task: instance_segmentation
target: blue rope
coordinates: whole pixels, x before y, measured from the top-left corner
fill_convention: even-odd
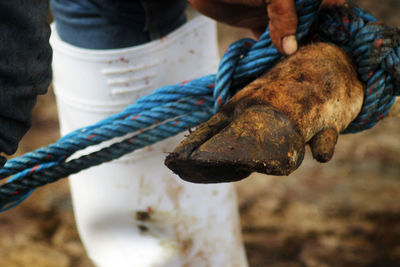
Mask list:
[[[399,47],[400,34],[399,30],[388,27],[379,22],[371,15],[366,13],[351,3],[346,3],[344,7],[335,8],[326,12],[319,20],[318,27],[318,31],[321,37],[327,41],[337,44],[348,52],[353,55],[358,68],[359,78],[366,85],[364,101],[361,111],[356,119],[347,128],[343,133],[353,133],[372,128],[378,122],[387,115],[389,110],[395,101],[395,96],[400,95],[400,45]]]
[[[268,28],[257,42],[251,39],[242,39],[231,45],[221,60],[217,74],[205,76],[198,79],[160,88],[150,95],[141,98],[121,112],[90,126],[79,129],[61,138],[55,143],[28,153],[23,156],[9,160],[0,172],[0,180],[12,176],[7,182],[0,187],[0,211],[4,211],[18,205],[37,187],[53,182],[84,169],[110,161],[123,155],[165,139],[195,126],[211,117],[238,90],[271,68],[281,57],[272,44]],[[356,132],[370,128],[386,115],[394,100],[395,95],[399,95],[400,73],[398,68],[400,59],[399,35],[397,31],[377,23],[375,18],[352,5],[347,3],[347,7],[334,8],[319,14],[318,33],[324,40],[339,45],[355,56],[360,77],[366,85],[364,104],[361,113],[344,132]],[[300,40],[307,35],[319,12],[320,1],[310,0],[295,0],[299,21],[296,39]],[[116,137],[120,137],[130,135],[126,139],[95,152],[68,161],[73,154],[90,146],[96,145]]]

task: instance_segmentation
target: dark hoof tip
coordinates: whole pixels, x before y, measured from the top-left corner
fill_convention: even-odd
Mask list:
[[[287,175],[299,167],[303,159],[305,151],[303,138],[288,119],[279,112],[267,106],[258,105],[249,107],[235,117],[229,125],[200,145],[188,156],[175,151],[168,156],[164,163],[184,180],[197,183],[216,183],[237,181],[247,177],[253,172],[276,175]]]

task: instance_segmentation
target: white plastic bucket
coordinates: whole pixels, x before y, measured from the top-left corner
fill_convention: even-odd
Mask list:
[[[181,180],[165,167],[163,162],[167,152],[171,151],[183,138],[182,134],[125,156],[110,163],[88,169],[70,177],[72,196],[78,229],[89,256],[97,266],[108,267],[141,266],[230,266],[247,266],[242,240],[235,192],[232,184],[201,185],[188,183]],[[216,72],[218,59],[215,22],[202,16],[197,16],[180,28],[162,39],[131,48],[110,50],[92,50],[75,47],[60,40],[53,28],[51,42],[54,52],[53,66],[54,80],[54,87],[57,99],[62,135],[75,129],[92,124],[110,115],[120,111],[140,97],[163,85],[172,84]]]

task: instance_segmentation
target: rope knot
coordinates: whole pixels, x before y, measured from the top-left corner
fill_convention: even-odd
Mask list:
[[[371,128],[379,121],[386,116],[395,99],[395,95],[399,95],[400,81],[400,73],[399,60],[400,50],[399,46],[400,36],[399,30],[388,27],[360,9],[350,2],[347,6],[337,7],[325,11],[320,18],[318,28],[319,34],[323,40],[331,42],[345,49],[348,53],[352,54],[357,65],[360,80],[366,85],[364,101],[361,111],[357,118],[351,123],[345,131],[345,133],[354,133]]]

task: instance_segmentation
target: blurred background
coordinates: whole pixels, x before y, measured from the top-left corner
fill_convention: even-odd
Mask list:
[[[372,129],[358,134],[340,136],[333,160],[326,164],[320,164],[311,159],[309,151],[300,169],[288,177],[277,177],[254,174],[249,178],[237,183],[244,240],[250,266],[288,267],[341,266],[364,266],[379,267],[400,266],[400,117],[385,119]],[[0,266],[11,267],[89,267],[93,266],[86,256],[75,227],[67,179],[62,180],[38,190],[19,207],[0,215]],[[48,94],[39,98],[34,114],[34,125],[22,141],[17,155],[54,142],[59,138],[57,115],[53,93],[51,89]],[[357,0],[360,6],[391,26],[400,26],[400,0]],[[231,42],[243,37],[252,37],[251,33],[245,30],[219,25],[220,50],[224,52]]]

